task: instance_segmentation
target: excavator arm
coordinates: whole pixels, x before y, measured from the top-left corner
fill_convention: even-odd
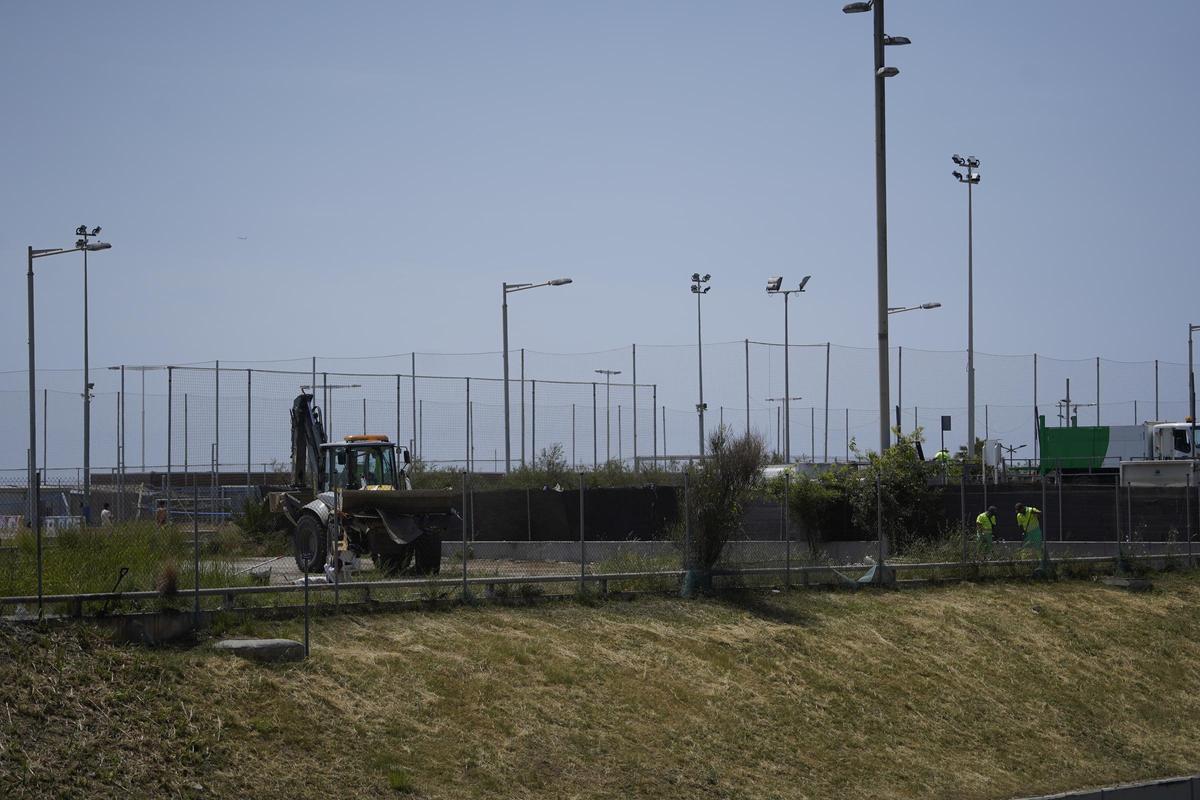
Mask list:
[[[327,484],[321,457],[320,447],[327,442],[320,411],[314,402],[314,395],[302,392],[294,401],[291,411],[292,460],[292,485],[297,488],[313,489],[319,493]]]

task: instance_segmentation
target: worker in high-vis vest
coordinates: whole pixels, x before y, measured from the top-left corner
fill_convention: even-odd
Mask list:
[[[1016,506],[1016,516],[1018,526],[1024,535],[1023,547],[1029,547],[1041,549],[1043,545],[1043,536],[1040,523],[1041,511],[1034,507],[1018,502]]]
[[[995,506],[989,506],[987,510],[976,517],[976,537],[981,551],[988,552],[992,549],[994,530],[997,523],[997,510]]]

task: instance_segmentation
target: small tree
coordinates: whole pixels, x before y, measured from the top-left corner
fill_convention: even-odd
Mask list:
[[[712,573],[733,533],[741,526],[745,506],[761,476],[767,453],[763,440],[753,432],[734,438],[728,426],[720,426],[709,438],[709,454],[691,480],[688,501],[688,514],[692,522],[691,535],[684,554],[687,573],[683,594],[690,594],[697,584],[704,589],[711,589]]]
[[[882,525],[893,551],[898,551],[921,539],[932,539],[940,535],[945,522],[940,505],[941,489],[930,485],[930,478],[939,474],[940,470],[930,462],[924,462],[918,457],[916,443],[921,437],[921,428],[908,435],[896,434],[896,441],[882,455],[869,453],[867,466],[857,472],[857,479],[849,487],[855,525],[864,531],[876,531],[877,503],[882,503]]]

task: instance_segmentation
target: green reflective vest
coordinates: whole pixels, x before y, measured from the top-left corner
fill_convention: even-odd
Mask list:
[[[990,533],[992,532],[996,523],[995,517],[986,512],[985,512],[978,515],[976,519],[977,526],[984,531]]]
[[[1017,513],[1017,523],[1023,533],[1028,533],[1036,530],[1040,530],[1040,523],[1038,517],[1040,510],[1027,505],[1025,511]]]

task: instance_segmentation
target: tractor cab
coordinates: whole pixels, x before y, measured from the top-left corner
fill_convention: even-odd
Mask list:
[[[404,472],[396,467],[396,446],[383,435],[352,435],[345,437],[344,441],[322,445],[321,450],[325,461],[326,491],[333,491],[337,489],[362,490],[394,490],[408,487],[401,484],[400,479]],[[405,466],[412,461],[406,448],[402,453]]]

